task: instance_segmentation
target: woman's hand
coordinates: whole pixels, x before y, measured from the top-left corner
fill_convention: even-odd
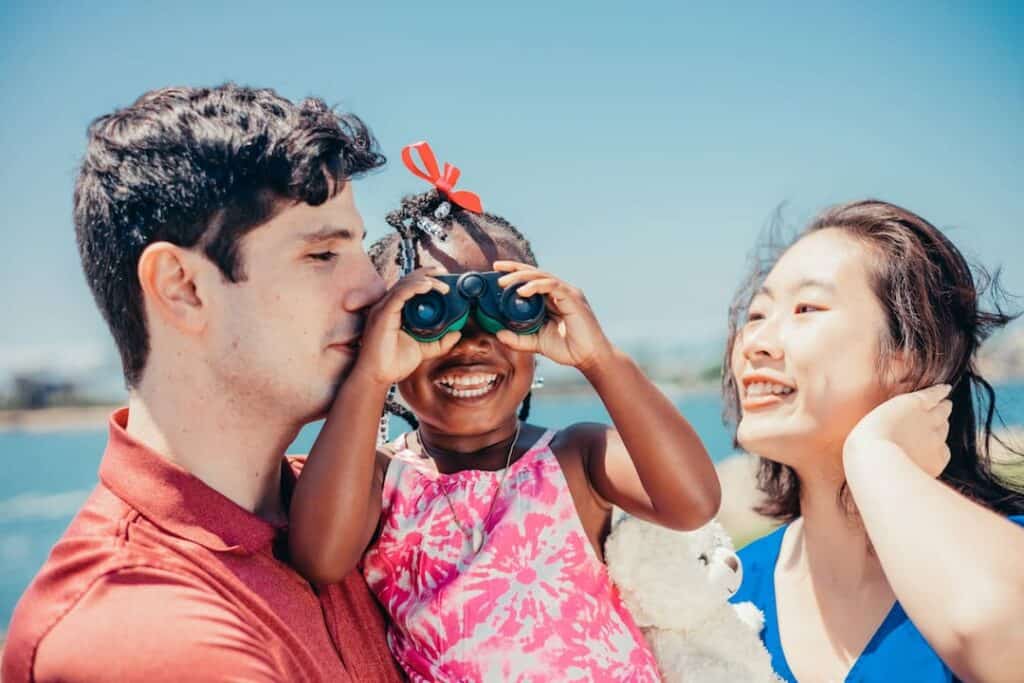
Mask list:
[[[614,351],[612,345],[605,335],[582,291],[548,273],[529,265],[513,261],[496,261],[493,265],[495,270],[508,273],[498,281],[500,286],[506,289],[522,284],[517,294],[525,298],[537,294],[547,296],[548,319],[536,334],[520,335],[508,330],[499,331],[496,336],[503,343],[512,349],[539,353],[560,364],[573,366],[584,371],[588,367]]]
[[[435,290],[445,295],[449,290],[449,285],[429,276],[443,273],[442,269],[434,267],[416,269],[396,283],[381,300],[370,309],[362,337],[359,354],[352,374],[358,373],[375,383],[390,385],[407,377],[425,360],[436,358],[447,354],[461,338],[461,332],[452,332],[433,342],[419,342],[402,330],[401,315],[404,304],[415,296]]]
[[[844,459],[854,457],[856,453],[880,442],[892,443],[904,451],[913,462],[931,477],[938,477],[949,462],[950,452],[946,443],[952,404],[947,397],[951,389],[949,385],[941,384],[914,392],[898,395],[882,403],[863,417],[849,434],[844,444]]]

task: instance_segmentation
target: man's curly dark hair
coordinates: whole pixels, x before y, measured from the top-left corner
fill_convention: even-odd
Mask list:
[[[245,270],[238,253],[239,238],[270,219],[291,201],[319,205],[342,190],[346,181],[386,163],[368,127],[355,115],[335,112],[320,99],[310,98],[296,104],[269,89],[257,89],[229,83],[212,88],[170,87],[147,92],[131,105],[95,119],[88,129],[88,146],[78,174],[74,195],[74,224],[85,277],[120,352],[127,387],[137,386],[145,367],[149,346],[141,288],[135,269],[146,245],[164,240],[186,248],[199,247],[231,283],[245,280]]]

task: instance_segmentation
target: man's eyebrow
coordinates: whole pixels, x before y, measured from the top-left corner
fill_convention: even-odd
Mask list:
[[[347,228],[329,225],[325,225],[315,231],[301,234],[296,237],[301,241],[307,243],[314,243],[337,239],[356,240],[361,241],[365,239],[366,235],[365,230],[361,230],[357,233],[351,229]]]

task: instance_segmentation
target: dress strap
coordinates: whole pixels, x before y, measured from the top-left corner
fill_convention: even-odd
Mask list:
[[[528,452],[538,451],[547,448],[557,433],[557,430],[553,429],[547,429],[534,443],[528,450]]]

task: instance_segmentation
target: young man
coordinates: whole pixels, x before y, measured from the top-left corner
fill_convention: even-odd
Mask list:
[[[355,356],[365,310],[383,296],[384,287],[363,250],[363,223],[354,203],[351,179],[384,163],[369,130],[356,116],[335,114],[316,98],[295,104],[273,92],[228,84],[217,88],[169,88],[146,93],[135,104],[95,120],[75,189],[74,218],[85,275],[120,352],[129,393],[128,407],[114,413],[97,485],[15,610],[3,659],[4,682],[109,680],[386,681],[400,679],[386,646],[381,613],[357,571],[335,586],[312,587],[286,564],[288,500],[300,462],[289,463],[282,454],[304,424],[324,414]]]

